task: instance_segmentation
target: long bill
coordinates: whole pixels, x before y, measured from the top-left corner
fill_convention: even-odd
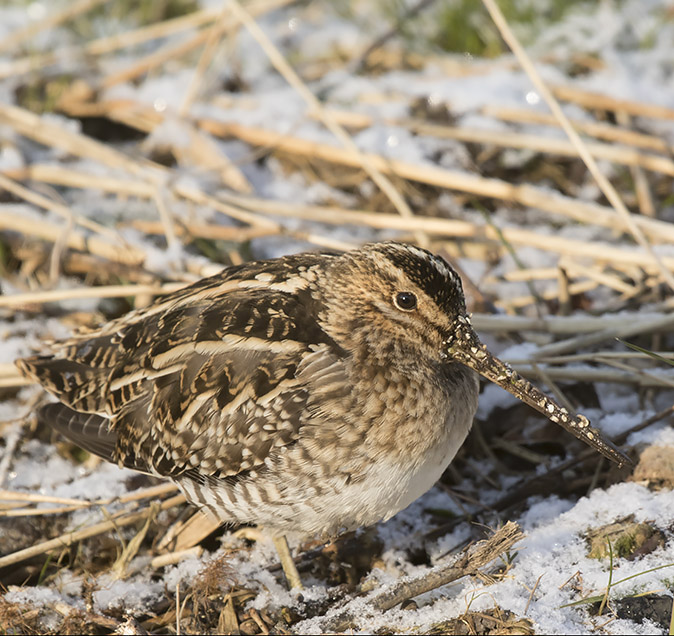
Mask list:
[[[629,457],[602,436],[599,430],[590,426],[588,419],[582,415],[573,415],[555,401],[547,396],[525,379],[520,376],[508,365],[492,355],[480,341],[467,319],[462,316],[457,324],[452,337],[445,342],[446,354],[509,392],[526,404],[543,414],[553,422],[558,424],[576,437],[619,465],[632,463]]]

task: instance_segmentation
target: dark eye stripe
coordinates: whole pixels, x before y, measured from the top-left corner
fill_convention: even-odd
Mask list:
[[[424,291],[444,313],[453,315],[465,311],[465,303],[460,278],[447,262],[443,259],[420,248],[394,244],[384,243],[378,248],[390,262],[404,273],[412,283],[416,285]]]

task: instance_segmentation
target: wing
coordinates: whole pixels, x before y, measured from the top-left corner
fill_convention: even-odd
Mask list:
[[[108,461],[112,461],[114,456],[117,437],[116,433],[109,428],[109,420],[98,415],[78,412],[60,403],[52,403],[41,407],[38,413],[38,420],[47,424],[84,449]],[[133,468],[136,466],[127,466]]]
[[[95,333],[68,340],[54,354],[18,361],[21,371],[39,381],[64,404],[47,406],[39,416],[77,443],[100,456],[135,469],[173,477],[191,469],[206,475],[229,476],[262,464],[272,449],[293,443],[307,415],[308,390],[306,373],[298,373],[319,350],[337,359],[343,354],[322,330],[315,318],[319,310],[311,290],[310,266],[305,268],[306,277],[290,278],[287,273],[236,270],[201,282],[150,307],[108,324]]]

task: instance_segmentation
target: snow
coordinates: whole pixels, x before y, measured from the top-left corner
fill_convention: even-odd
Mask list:
[[[355,598],[346,606],[361,619],[357,630],[427,631],[434,623],[497,605],[532,620],[536,633],[663,633],[655,623],[618,620],[590,616],[585,606],[562,607],[587,595],[603,593],[609,580],[608,563],[587,557],[586,531],[630,515],[670,532],[668,543],[633,561],[616,561],[610,598],[654,590],[672,596],[674,575],[674,492],[627,481],[606,488],[597,487],[579,501],[534,495],[516,518],[526,533],[506,576],[490,586],[475,578],[466,578],[419,598],[417,610],[370,611],[365,598]],[[420,69],[386,70],[375,76],[353,75],[346,66],[330,65],[310,86],[328,107],[371,115],[374,124],[351,135],[361,150],[416,164],[470,170],[474,161],[465,144],[418,135],[391,120],[410,117],[409,105],[417,99],[445,105],[459,126],[484,130],[515,130],[544,137],[560,137],[560,131],[535,124],[508,124],[483,114],[486,106],[547,109],[511,56],[487,63],[463,59],[464,73],[449,74],[437,60]],[[586,2],[571,8],[562,21],[529,35],[529,48],[543,77],[550,82],[674,108],[672,69],[674,34],[671,3],[660,0],[625,0],[621,2]],[[245,32],[218,55],[189,115],[257,127],[339,147],[331,133],[308,113],[306,102],[274,71],[256,42]],[[268,610],[301,604],[269,567],[278,560],[270,543],[259,542],[250,547],[226,532],[222,547],[155,572],[138,556],[124,580],[96,574],[95,611],[118,609],[140,616],[168,591],[193,584],[206,563],[226,550],[234,577],[256,592],[249,607]],[[291,7],[260,17],[259,24],[298,66],[344,53],[343,58],[364,50],[383,25],[374,2],[360,2],[349,16],[324,9]],[[446,554],[474,536],[472,526],[464,521],[433,542],[424,538],[432,520],[429,509],[441,509],[457,516],[479,512],[478,506],[458,500],[439,485],[375,530],[384,547],[376,568],[367,577],[381,591],[405,576],[419,575],[432,566],[412,564],[408,550],[423,546],[433,566],[453,557]],[[128,493],[132,472],[106,463],[92,468],[75,465],[46,440],[34,438],[20,443],[1,488],[69,498],[110,498]],[[374,195],[377,189],[367,180],[348,190],[308,179],[301,171],[289,173],[277,158],[254,162],[255,152],[239,141],[216,141],[218,149],[239,165],[258,196],[297,203],[356,205],[362,195]],[[195,73],[193,63],[151,73],[141,81],[124,82],[101,89],[101,100],[133,100],[169,114],[145,144],[187,146],[191,135],[176,114]],[[629,386],[595,382],[597,405],[582,410],[606,435],[620,435],[673,402],[671,389],[643,396]],[[71,331],[60,319],[1,308],[0,313],[0,362],[43,351],[45,340],[66,338]],[[13,172],[35,163],[62,165],[94,175],[126,178],[126,173],[91,160],[74,159],[64,151],[27,142],[4,124],[0,129],[0,172]],[[580,224],[558,215],[497,204],[489,216],[496,227],[515,227],[576,240],[616,241],[613,229]],[[57,191],[74,211],[102,224],[157,218],[155,202],[84,189]],[[63,567],[56,578],[39,586],[10,586],[2,599],[39,608],[60,603],[83,610],[82,579]],[[147,271],[168,277],[208,262],[181,244],[169,248],[128,226],[120,232],[126,242],[145,251]],[[530,293],[526,284],[498,280],[519,266],[509,254],[494,264],[464,255],[457,262],[482,289],[502,301]],[[492,465],[476,460],[461,486],[479,494],[479,504],[489,505],[519,483],[518,475],[494,474]],[[277,221],[289,231],[315,232],[335,240],[356,243],[398,236],[398,232],[323,225],[278,217]],[[10,422],[25,415],[28,402],[38,393],[31,387],[0,402],[1,449],[20,429]],[[252,239],[249,249],[254,257],[269,258],[316,247],[298,238],[278,236]],[[39,16],[41,2],[24,8],[0,7],[0,41]],[[674,433],[667,419],[628,437],[627,446],[674,445]],[[442,215],[483,223],[482,214],[449,191],[434,203]],[[537,353],[537,342],[508,343],[489,334],[483,339],[502,359],[523,360]],[[229,219],[205,207],[168,200],[171,213],[182,220],[230,223]],[[515,397],[490,384],[481,392],[478,420],[516,403]],[[31,53],[72,45],[74,35],[64,28],[45,29],[30,44]],[[528,267],[557,267],[558,255],[533,247],[517,248],[517,259]],[[27,204],[1,203],[1,210],[33,222],[64,223],[57,214],[38,212]],[[190,185],[210,192],[210,176],[182,168],[172,171],[166,185]],[[242,76],[244,92],[229,95],[229,105],[210,100],[230,73]],[[674,121],[637,119],[636,126],[673,143]],[[572,78],[565,67],[581,54],[597,56],[601,66]],[[74,529],[106,518],[97,507],[72,513],[68,526]],[[303,601],[325,600],[330,591],[324,581],[309,575]],[[101,63],[105,72],[121,70],[137,59],[125,51],[105,56]],[[3,103],[16,103],[16,78],[0,73],[0,97]],[[530,151],[506,151],[500,159],[515,170],[529,160]],[[75,132],[82,128],[77,119],[46,113],[43,119]],[[63,311],[92,311],[97,301],[74,300],[58,303]],[[595,201],[599,192],[589,178],[574,192],[580,200]],[[320,633],[320,619],[309,619],[293,627],[297,632]],[[562,106],[571,118],[592,121],[590,113],[570,103]],[[107,34],[124,27],[99,19],[95,31]],[[25,291],[2,279],[3,295]],[[673,255],[674,245],[655,245],[658,254]],[[78,287],[82,282],[61,278],[57,287]],[[649,373],[671,377],[672,369],[650,368]],[[645,321],[658,308],[645,306],[639,318]],[[0,54],[0,72],[11,60],[6,50]],[[616,165],[599,162],[607,175],[616,174]],[[534,281],[539,293],[557,281]],[[487,473],[499,490],[476,479]],[[69,54],[59,64],[82,64]]]
[[[148,574],[140,575],[129,581],[125,580],[114,580],[109,575],[105,574],[98,578],[99,589],[93,593],[94,603],[97,610],[106,610],[116,607],[121,607],[132,614],[136,613],[140,614],[150,610],[154,602],[164,594],[165,590],[163,582],[150,582]]]

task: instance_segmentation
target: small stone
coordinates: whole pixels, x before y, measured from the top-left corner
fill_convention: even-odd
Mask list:
[[[608,559],[610,554],[608,544],[610,540],[614,560],[620,558],[631,560],[649,553],[664,544],[664,534],[648,522],[635,523],[633,515],[616,522],[588,531],[587,538],[590,547],[588,557],[598,559]]]
[[[649,595],[619,599],[614,602],[616,611],[618,618],[635,621],[636,623],[643,624],[646,619],[660,626],[664,633],[668,633],[672,608],[672,597],[662,594],[649,594]]]
[[[472,634],[497,635],[527,635],[535,633],[531,620],[525,617],[519,617],[510,611],[497,607],[478,612],[468,610],[461,617],[433,624],[428,631],[429,634],[448,634],[467,635]]]
[[[674,447],[668,446],[649,446],[641,454],[637,465],[631,478],[632,481],[645,482],[650,489],[674,488]]]

